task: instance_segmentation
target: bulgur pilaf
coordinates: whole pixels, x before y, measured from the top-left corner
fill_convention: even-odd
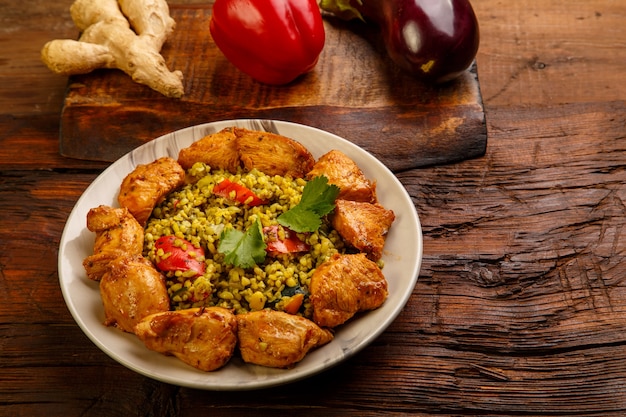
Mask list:
[[[305,179],[277,176],[269,176],[255,169],[248,172],[239,171],[233,174],[223,170],[214,170],[202,163],[196,163],[188,171],[189,182],[183,187],[169,194],[164,201],[155,207],[145,229],[144,256],[156,263],[158,257],[164,255],[155,248],[155,243],[159,237],[173,235],[203,249],[206,269],[201,276],[192,271],[171,271],[166,273],[166,285],[174,310],[206,306],[219,306],[233,309],[238,314],[270,307],[282,311],[293,297],[304,297],[304,302],[298,313],[310,319],[312,313],[308,298],[308,285],[315,268],[336,253],[343,253],[346,247],[337,232],[326,222],[315,232],[298,234],[299,238],[311,246],[306,253],[269,255],[263,263],[247,269],[233,266],[224,262],[224,254],[217,251],[220,235],[224,229],[230,227],[243,231],[259,220],[263,227],[278,225],[277,217],[299,203],[306,183]],[[225,179],[243,185],[269,204],[250,207],[213,194],[213,187]]]

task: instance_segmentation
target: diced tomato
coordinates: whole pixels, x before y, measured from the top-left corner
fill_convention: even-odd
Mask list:
[[[295,232],[281,226],[276,225],[263,228],[263,232],[266,238],[266,251],[271,255],[283,253],[292,253],[305,252],[310,250],[310,245],[300,239]],[[285,237],[282,240],[279,235],[279,228],[283,228]]]
[[[158,269],[165,272],[174,271],[194,271],[198,275],[204,274],[206,266],[204,262],[204,258],[205,254],[203,249],[193,246],[189,241],[169,235],[160,237],[155,243],[155,249],[163,251],[163,256],[157,255],[156,265]]]
[[[243,185],[231,181],[226,178],[214,186],[213,191],[214,194],[237,202],[241,204],[245,204],[249,206],[256,206],[266,204],[266,202],[260,198],[252,191]]]

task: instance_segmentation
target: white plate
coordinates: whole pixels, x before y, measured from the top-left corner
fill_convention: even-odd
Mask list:
[[[396,177],[379,161],[370,154],[345,139],[315,128],[287,122],[264,120],[233,120],[204,124],[184,129],[162,136],[130,152],[111,165],[87,188],[71,212],[61,238],[58,265],[60,284],[67,306],[77,323],[88,337],[104,352],[123,365],[139,373],[163,382],[194,388],[216,390],[247,390],[273,386],[299,380],[334,366],[364,348],[381,334],[393,321],[404,307],[412,292],[417,280],[422,258],[422,237],[420,223],[411,198]],[[213,372],[203,372],[191,367],[176,359],[149,350],[135,336],[103,325],[104,314],[97,283],[86,278],[81,261],[93,251],[94,235],[86,229],[86,213],[92,208],[102,204],[117,206],[117,194],[123,178],[139,164],[149,163],[162,156],[177,158],[179,150],[204,136],[230,126],[274,132],[299,141],[317,158],[332,149],[340,150],[352,158],[369,178],[377,181],[377,194],[381,204],[395,212],[396,218],[388,235],[383,257],[385,264],[383,271],[388,281],[389,295],[382,307],[363,315],[340,327],[332,342],[310,353],[292,369],[283,370],[245,364],[234,357],[223,369]]]

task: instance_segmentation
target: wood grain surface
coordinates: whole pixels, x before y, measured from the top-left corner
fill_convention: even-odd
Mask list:
[[[282,387],[242,393],[206,392],[169,385],[138,375],[109,358],[85,336],[67,311],[57,280],[57,251],[65,221],[81,193],[109,163],[66,158],[59,154],[59,128],[68,79],[51,74],[39,61],[39,49],[49,39],[77,36],[67,10],[72,1],[0,0],[0,293],[5,297],[0,305],[0,416],[238,416],[263,415],[350,416],[406,415],[443,416],[620,416],[626,415],[626,169],[626,44],[626,2],[607,0],[473,0],[483,34],[477,62],[489,142],[484,156],[457,163],[397,171],[397,176],[411,194],[422,223],[424,235],[424,259],[418,283],[405,309],[385,333],[354,358],[309,379]],[[394,158],[381,158],[392,167]]]
[[[483,105],[475,67],[450,84],[433,87],[417,82],[393,65],[380,43],[377,29],[360,21],[347,23],[328,16],[325,20],[326,43],[315,69],[286,86],[269,86],[257,82],[231,65],[216,46],[209,32],[212,2],[202,5],[173,5],[170,12],[178,24],[162,51],[169,68],[182,70],[184,76],[185,96],[180,99],[171,99],[134,82],[121,71],[103,70],[70,78],[61,118],[60,144],[62,156],[106,161],[113,161],[140,145],[164,134],[189,126],[215,121],[244,118],[284,119],[323,129],[347,138],[380,157],[393,161],[391,169],[402,170],[422,166],[459,161],[484,155],[487,139]]]

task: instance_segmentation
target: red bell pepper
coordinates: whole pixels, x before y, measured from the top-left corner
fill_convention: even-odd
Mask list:
[[[200,275],[204,273],[206,268],[204,261],[205,254],[203,249],[194,246],[189,242],[183,239],[170,235],[159,237],[155,243],[155,248],[163,250],[163,255],[157,254],[156,267],[163,272],[176,271],[194,271],[196,275]]]
[[[316,64],[325,42],[325,32],[320,10],[315,0],[215,0],[210,25],[210,31],[215,43],[229,61],[243,72],[263,83],[276,85],[287,84],[302,74],[309,72]]]
[[[231,181],[226,178],[219,183],[215,185],[212,192],[216,195],[225,198],[235,201],[241,204],[245,204],[249,206],[256,206],[266,204],[266,202],[260,198],[252,191],[243,185]]]
[[[300,239],[295,232],[281,226],[268,226],[263,228],[263,232],[265,236],[266,250],[269,255],[304,252],[310,250],[310,245]],[[284,229],[284,238],[279,237],[279,228]]]

